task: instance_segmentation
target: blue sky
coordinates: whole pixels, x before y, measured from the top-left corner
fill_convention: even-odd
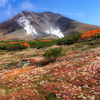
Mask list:
[[[0,0],[0,23],[12,17],[18,13],[23,11],[24,10],[36,12],[43,12],[48,11],[61,14],[65,16],[80,22],[89,24],[98,25],[100,26],[100,0]]]

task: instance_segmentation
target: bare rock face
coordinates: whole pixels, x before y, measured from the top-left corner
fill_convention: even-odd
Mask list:
[[[34,12],[24,11],[20,13],[19,13],[13,17],[1,23],[0,24],[0,40],[28,40],[45,38],[46,39],[55,39],[62,38],[62,37],[78,33],[84,33],[88,31],[96,28],[100,28],[100,26],[91,25],[78,22],[69,18],[63,16],[59,14],[55,14],[50,12],[36,13]]]

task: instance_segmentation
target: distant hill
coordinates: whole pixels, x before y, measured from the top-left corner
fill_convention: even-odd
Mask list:
[[[50,12],[36,13],[34,12],[24,11],[20,13],[19,13],[13,17],[1,23],[0,24],[0,40],[24,40],[41,39],[56,39],[66,36],[78,33],[84,33],[89,31],[93,29],[100,28],[100,26],[91,25],[87,24],[81,23],[72,19],[66,17],[59,14],[57,14]]]

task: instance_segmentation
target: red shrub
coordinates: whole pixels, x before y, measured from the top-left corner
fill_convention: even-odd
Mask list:
[[[10,42],[7,44],[13,44],[18,42]]]
[[[89,31],[86,33],[81,35],[81,36],[78,40],[78,41],[83,40],[87,40],[94,37],[96,34],[100,33],[100,29],[95,29],[91,31]]]
[[[22,44],[28,47],[30,47],[30,45],[26,43]]]
[[[25,46],[30,47],[30,45],[26,43],[20,43],[20,44]]]

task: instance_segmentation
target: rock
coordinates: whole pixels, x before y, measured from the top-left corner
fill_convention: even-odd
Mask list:
[[[20,61],[17,66],[17,67],[22,68],[27,67],[30,63],[30,61],[26,60],[28,61],[22,60],[24,61]]]

